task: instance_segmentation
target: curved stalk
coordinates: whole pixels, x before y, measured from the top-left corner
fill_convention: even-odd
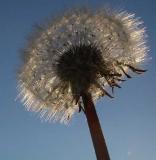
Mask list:
[[[92,100],[91,94],[87,93],[82,93],[82,98],[84,105],[85,113],[87,120],[89,128],[91,135],[92,140],[94,147],[97,159],[98,160],[110,160],[110,159],[106,144],[102,131],[100,124],[95,108],[94,104]]]

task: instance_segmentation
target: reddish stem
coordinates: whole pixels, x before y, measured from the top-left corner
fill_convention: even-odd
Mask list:
[[[91,94],[87,93],[83,93],[82,96],[82,98],[84,105],[85,112],[87,120],[91,135],[95,151],[97,159],[98,160],[110,160],[109,154],[107,148],[105,141],[100,124],[95,108],[94,104],[92,100]]]

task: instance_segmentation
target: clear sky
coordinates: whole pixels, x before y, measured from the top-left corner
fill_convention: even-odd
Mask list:
[[[118,9],[124,9],[130,12],[134,12],[139,17],[143,20],[147,29],[148,36],[148,44],[150,47],[149,57],[153,57],[152,58],[145,67],[149,70],[143,76],[136,76],[132,79],[127,81],[122,84],[122,89],[116,89],[115,95],[115,99],[112,100],[106,97],[101,99],[97,102],[97,110],[107,143],[110,154],[112,160],[156,160],[156,93],[156,64],[155,60],[156,56],[156,1],[154,0],[107,0],[109,1],[85,0],[33,0],[0,0],[0,102],[0,159],[3,160],[73,160],[94,160],[96,159],[89,132],[86,120],[82,113],[76,113],[74,117],[67,126],[59,123],[43,123],[37,115],[26,111],[23,105],[19,102],[14,100],[17,96],[16,81],[16,72],[20,62],[19,54],[26,41],[26,37],[31,31],[34,24],[38,24],[44,21],[48,17],[55,15],[65,9],[79,6],[83,6],[86,4],[95,8],[104,5],[111,6]]]

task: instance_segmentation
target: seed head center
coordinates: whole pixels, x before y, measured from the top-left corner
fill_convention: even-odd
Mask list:
[[[61,80],[63,81],[70,82],[70,83],[72,86],[77,88],[79,85],[79,87],[84,89],[88,89],[88,88],[92,82],[93,84],[95,80],[99,71],[99,67],[103,64],[102,59],[101,53],[99,49],[94,45],[81,45],[77,46],[73,46],[71,47],[61,55],[58,61],[57,66],[57,73]]]

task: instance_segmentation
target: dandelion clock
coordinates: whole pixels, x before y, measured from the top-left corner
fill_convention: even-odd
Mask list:
[[[147,70],[142,69],[142,64],[146,58],[147,52],[145,31],[141,21],[132,14],[130,14],[124,11],[121,12],[104,9],[95,11],[82,9],[70,11],[58,17],[36,31],[29,40],[23,52],[22,60],[23,62],[19,70],[18,77],[18,82],[19,96],[22,102],[29,111],[39,112],[40,116],[47,121],[56,120],[66,123],[70,120],[75,112],[83,111],[86,116],[88,123],[96,155],[98,160],[108,160],[110,159],[95,108],[94,104],[101,96],[106,96],[113,98],[112,93],[107,91],[110,87],[113,93],[115,87],[120,88],[123,80],[131,78],[131,72],[137,74],[141,74]]]

